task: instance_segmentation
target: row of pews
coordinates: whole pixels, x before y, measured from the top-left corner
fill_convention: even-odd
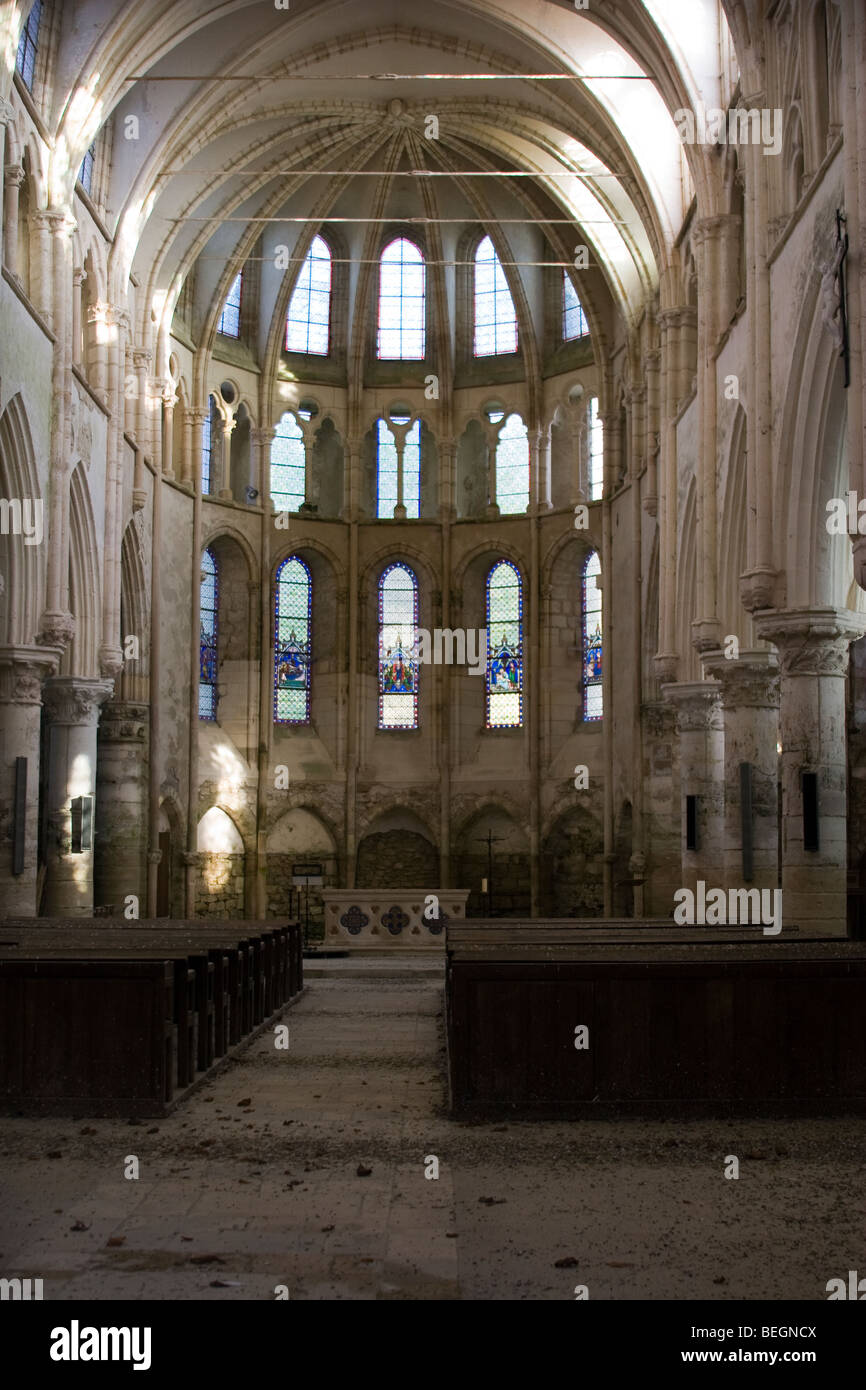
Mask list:
[[[0,1105],[7,1110],[99,1116],[152,1116],[166,1113],[212,1068],[283,1009],[303,988],[302,938],[299,923],[154,919],[133,921],[103,916],[96,918],[7,918],[0,922]]]

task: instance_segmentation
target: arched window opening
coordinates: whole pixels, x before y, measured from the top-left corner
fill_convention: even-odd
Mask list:
[[[310,723],[310,680],[312,624],[312,579],[308,566],[296,556],[283,560],[277,571],[275,602],[275,644],[274,719],[276,723],[305,724]]]
[[[212,427],[213,421],[213,405],[212,400],[209,396],[207,404],[206,416],[202,426],[202,454],[201,487],[202,495],[207,495],[211,493],[212,481],[213,447]]]
[[[21,31],[16,57],[16,68],[28,90],[32,93],[39,40],[39,33],[43,10],[43,0],[34,0],[26,21]]]
[[[88,196],[92,196],[92,190],[95,156],[95,143],[90,146],[85,155],[80,168],[78,176],[78,182]]]
[[[594,396],[589,399],[588,418],[589,461],[589,484],[590,500],[599,500],[603,494],[604,452],[603,439],[603,424],[598,411],[598,398]]]
[[[218,322],[217,331],[221,335],[238,339],[240,335],[240,323],[241,313],[243,272],[240,272],[232,283]]]
[[[480,241],[475,254],[474,311],[474,356],[479,357],[515,353],[518,349],[517,319],[511,294],[504,271],[489,234]]]
[[[519,415],[513,414],[507,418],[498,435],[496,450],[496,501],[502,514],[516,514],[525,512],[529,504],[530,482],[530,466],[528,432],[525,424]]]
[[[486,677],[486,727],[491,728],[521,727],[523,722],[523,677],[522,582],[516,566],[502,559],[488,573],[486,589],[487,664]]]
[[[600,720],[603,716],[603,684],[602,593],[599,585],[600,565],[598,553],[593,551],[587,558],[583,568],[582,585],[583,667],[583,717],[585,721]]]
[[[290,352],[327,356],[329,352],[329,340],[332,273],[332,258],[330,249],[322,237],[318,234],[312,241],[292,293],[287,316],[286,349]]]
[[[379,585],[379,727],[384,730],[397,729],[413,729],[418,727],[418,666],[417,653],[418,585],[414,574],[405,564],[397,563],[388,567],[382,574]]]
[[[400,237],[392,241],[383,251],[380,259],[377,352],[379,360],[423,360],[426,349],[426,273],[423,255],[418,247],[408,239]]]
[[[585,314],[581,303],[568,272],[563,270],[563,306],[562,335],[564,341],[570,341],[589,335],[589,330]]]
[[[305,501],[306,493],[306,453],[303,432],[293,413],[285,412],[281,418],[271,446],[271,497],[277,512],[297,512]]]
[[[399,485],[399,457],[395,437],[385,420],[380,418],[377,422],[377,518],[393,518],[398,501],[402,501],[408,519],[418,519],[420,515],[420,473],[421,455],[420,420],[416,420],[406,434],[404,444],[402,474],[402,497]],[[391,416],[391,423],[405,427],[409,422],[409,417]]]
[[[210,549],[204,549],[201,565],[199,719],[215,721],[217,717],[217,659],[218,637],[218,571],[215,559]]]

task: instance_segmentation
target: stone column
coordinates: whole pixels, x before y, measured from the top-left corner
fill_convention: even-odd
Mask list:
[[[850,643],[866,633],[866,616],[844,609],[777,610],[760,616],[757,622],[758,635],[778,646],[780,665],[780,728],[782,783],[782,875],[784,920],[808,935],[847,936],[847,807],[846,682]],[[817,774],[818,848],[806,848],[804,841],[803,773]]]
[[[3,914],[29,916],[38,914],[37,888],[38,872],[38,823],[42,681],[55,670],[62,650],[43,647],[0,647],[0,902]],[[24,810],[23,864],[17,865],[14,859],[14,814],[18,757],[26,759],[26,790]]]
[[[497,447],[499,430],[497,426],[488,424],[485,430],[488,457],[487,466],[487,481],[488,499],[485,510],[485,519],[490,520],[499,520],[500,510],[496,499],[497,495]]]
[[[742,651],[738,659],[726,660],[722,652],[711,652],[704,660],[705,673],[722,683],[725,761],[725,827],[724,878],[719,887],[752,887],[772,889],[778,888],[778,754],[779,680],[776,656],[764,650]],[[744,878],[741,809],[741,764],[751,765],[752,829],[752,876]]]
[[[174,414],[178,399],[173,390],[173,384],[170,378],[165,378],[163,382],[162,398],[163,406],[162,447],[162,475],[171,480],[175,478],[173,463],[174,445]]]
[[[264,510],[269,513],[271,509],[270,466],[270,447],[273,441],[275,432],[272,426],[267,428],[250,428],[250,445],[253,456],[251,460],[251,474],[259,491],[260,503]]]
[[[231,485],[231,438],[236,425],[236,417],[224,421],[223,426],[221,457],[219,461],[219,472],[221,485],[218,491],[218,495],[221,499],[232,500],[233,496]]]
[[[185,413],[185,419],[189,435],[189,455],[187,460],[188,476],[183,480],[190,483],[197,492],[201,486],[202,440],[203,427],[208,418],[209,411],[202,408],[189,408]]]
[[[136,894],[143,909],[147,886],[146,868],[148,779],[147,734],[148,710],[146,705],[110,701],[104,706],[98,728],[95,813],[94,818],[94,906],[116,905],[121,912],[127,895]]]
[[[724,874],[725,816],[725,765],[724,728],[720,681],[674,682],[662,688],[662,695],[675,707],[679,742],[682,863],[682,886],[695,891],[696,880],[701,879],[710,886],[721,886]],[[697,796],[697,848],[687,849],[687,799],[689,795]]]
[[[531,508],[534,512],[551,510],[551,429],[548,424],[547,428],[529,432],[530,464]]]
[[[46,843],[47,873],[44,903],[46,915],[72,916],[92,914],[93,905],[93,832],[96,817],[92,814],[90,848],[72,854],[72,801],[79,797],[90,798],[92,811],[96,787],[97,727],[101,707],[112,691],[112,682],[72,677],[51,677],[44,685],[44,702],[50,726],[47,802],[48,820]]]
[[[29,296],[37,311],[45,320],[55,327],[57,306],[52,310],[52,276],[51,272],[52,250],[51,245],[52,215],[45,211],[37,211],[30,214],[30,277]]]
[[[83,350],[82,329],[82,286],[87,277],[86,272],[80,267],[76,267],[73,273],[72,328],[72,360],[74,365],[85,371],[86,355]]]
[[[16,279],[19,277],[18,250],[19,193],[25,174],[23,166],[12,164],[5,166],[3,242],[4,252],[4,262],[8,270]]]

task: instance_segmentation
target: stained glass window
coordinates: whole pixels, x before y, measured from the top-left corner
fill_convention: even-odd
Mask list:
[[[294,415],[287,412],[281,418],[271,446],[271,497],[277,511],[284,512],[298,511],[306,497],[306,452],[302,429]]]
[[[38,46],[39,32],[43,8],[42,0],[35,0],[21,32],[16,58],[16,67],[28,90],[32,91]]]
[[[92,144],[87,151],[81,165],[78,176],[78,182],[87,194],[91,195],[94,168],[95,152],[95,144]]]
[[[487,708],[486,723],[488,728],[521,727],[523,722],[522,582],[515,566],[503,559],[492,568],[488,575],[486,589],[487,650],[486,691]]]
[[[496,448],[496,501],[502,514],[525,513],[529,504],[529,445],[527,428],[518,414],[512,414],[506,420],[499,433]]]
[[[287,318],[286,351],[328,356],[329,347],[330,305],[332,266],[330,249],[322,237],[317,235],[311,244],[292,293]]]
[[[562,332],[563,340],[568,341],[588,335],[589,329],[583,308],[568,272],[563,271],[563,311]]]
[[[302,560],[294,556],[283,561],[277,570],[275,604],[275,645],[274,718],[277,723],[306,724],[310,719],[310,689],[312,582],[310,571]]]
[[[206,415],[202,428],[202,477],[201,490],[203,495],[208,495],[211,491],[212,457],[212,405],[209,397]]]
[[[518,352],[517,321],[513,302],[504,271],[489,234],[481,240],[475,253],[474,316],[474,356],[479,357]]]
[[[217,716],[217,654],[218,632],[218,573],[215,559],[210,549],[203,551],[201,566],[200,635],[199,719],[215,721]]]
[[[217,327],[217,333],[237,339],[240,334],[240,321],[242,294],[242,285],[243,273],[239,272],[230,289],[221,313]]]
[[[589,474],[590,500],[599,500],[603,494],[603,424],[598,413],[598,398],[593,396],[589,402]]]
[[[419,670],[417,654],[418,589],[416,577],[406,565],[396,563],[387,568],[381,576],[379,587],[379,729],[409,729],[418,727],[418,682]]]
[[[603,658],[602,629],[602,594],[599,586],[600,564],[598,553],[593,551],[587,558],[583,568],[582,589],[583,635],[583,679],[584,701],[583,716],[585,720],[600,720],[603,716],[602,662]]]
[[[426,345],[426,277],[424,259],[420,250],[413,242],[401,237],[394,240],[385,247],[380,258],[377,357],[383,360],[424,359]]]
[[[398,455],[395,438],[386,421],[380,418],[377,422],[377,518],[392,518],[398,499]],[[416,420],[405,436],[403,456],[403,488],[402,499],[407,518],[416,519],[420,517],[420,464],[421,458],[420,421]],[[408,417],[393,417],[392,422],[401,425],[408,424]]]

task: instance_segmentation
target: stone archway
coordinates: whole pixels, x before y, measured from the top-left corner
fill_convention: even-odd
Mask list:
[[[556,917],[593,917],[602,915],[604,902],[603,883],[603,833],[601,823],[586,808],[574,808],[560,816],[544,841],[542,880],[543,884],[542,915]]]

